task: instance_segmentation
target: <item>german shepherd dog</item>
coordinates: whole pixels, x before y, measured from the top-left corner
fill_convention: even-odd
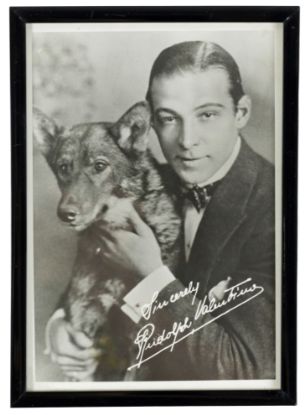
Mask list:
[[[95,375],[94,380],[106,380],[123,379],[125,371],[131,357],[124,352],[128,349],[122,339],[120,330],[114,336],[116,323],[110,322],[111,311],[122,304],[123,297],[137,282],[133,275],[119,275],[114,266],[104,261],[97,242],[97,232],[104,227],[109,231],[120,228],[132,231],[124,213],[127,203],[132,203],[143,219],[153,231],[160,246],[163,261],[175,273],[182,247],[181,224],[181,214],[170,183],[162,173],[162,169],[147,148],[151,116],[149,106],[146,102],[139,102],[132,107],[115,123],[104,122],[79,124],[67,129],[57,126],[55,122],[36,108],[33,113],[33,130],[35,141],[56,177],[62,195],[58,205],[57,213],[60,219],[78,232],[78,248],[70,282],[63,303],[67,318],[75,329],[84,332],[89,338],[94,339],[96,346],[108,347],[108,352],[103,354],[103,376]]]

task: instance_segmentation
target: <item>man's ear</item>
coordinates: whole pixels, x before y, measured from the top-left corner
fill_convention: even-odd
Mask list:
[[[136,156],[146,151],[148,144],[148,133],[150,128],[151,114],[150,108],[148,102],[144,101],[135,104],[112,126],[110,130],[112,134],[117,140],[119,146],[128,154]]]
[[[236,108],[236,125],[238,129],[242,129],[247,123],[250,117],[251,111],[251,100],[249,96],[247,95],[243,95],[238,102]]]
[[[33,108],[33,131],[34,139],[35,143],[43,155],[47,158],[50,152],[54,147],[57,139],[58,134],[60,130],[59,128],[53,120],[47,116],[37,108]]]

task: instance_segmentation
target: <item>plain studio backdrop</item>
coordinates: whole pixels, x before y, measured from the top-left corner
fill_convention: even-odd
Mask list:
[[[239,65],[245,91],[252,98],[252,114],[250,122],[242,133],[252,148],[269,160],[274,162],[274,40],[272,31],[264,30],[251,30],[250,23],[247,30],[225,31],[140,31],[52,33],[33,33],[33,72],[33,104],[55,120],[60,125],[70,126],[76,123],[95,121],[115,121],[133,104],[144,99],[148,83],[150,69],[154,60],[163,49],[178,42],[190,40],[208,40],[218,43],[231,53]],[[44,332],[45,326],[70,278],[71,269],[75,253],[76,239],[74,232],[64,227],[55,214],[60,194],[54,177],[42,156],[34,149],[33,179],[34,233],[34,290],[36,373],[36,381],[63,379],[59,371],[43,353],[45,345]],[[151,146],[158,159],[162,160],[156,137],[151,132]]]

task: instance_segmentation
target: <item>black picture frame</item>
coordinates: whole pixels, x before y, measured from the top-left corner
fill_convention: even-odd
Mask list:
[[[298,64],[299,34],[299,7],[11,7],[10,12],[11,108],[12,189],[12,288],[11,365],[11,407],[86,406],[119,406],[221,405],[294,405],[296,401],[296,303],[297,278],[296,265],[297,239],[297,180],[298,120]],[[170,391],[38,392],[26,391],[26,285],[27,248],[26,243],[27,203],[26,168],[27,164],[26,141],[26,39],[25,31],[27,23],[116,22],[169,22],[282,22],[284,27],[284,56],[283,143],[283,193],[282,208],[283,214],[282,239],[283,243],[282,274],[282,336],[281,343],[282,385],[279,390],[244,390],[200,391],[196,390]]]

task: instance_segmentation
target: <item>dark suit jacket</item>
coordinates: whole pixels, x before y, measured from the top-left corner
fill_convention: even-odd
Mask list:
[[[178,278],[159,293],[159,300],[169,299],[170,295],[183,289],[191,281],[200,283],[200,297],[204,298],[205,294],[220,281],[232,276],[232,286],[250,277],[254,283],[264,288],[264,292],[256,298],[230,312],[207,325],[175,346],[173,351],[166,350],[146,363],[135,373],[136,379],[165,380],[254,379],[271,379],[275,377],[275,303],[274,299],[275,277],[275,225],[274,170],[271,164],[257,154],[242,140],[241,150],[233,166],[217,188],[206,210],[197,232],[189,260]],[[186,316],[193,316],[195,305],[191,305],[191,297],[188,296],[157,312],[153,319],[157,332],[161,333],[164,327],[170,327],[173,322],[183,321]],[[197,321],[197,325],[207,323],[214,316],[207,314]],[[140,326],[146,323],[142,318]]]

